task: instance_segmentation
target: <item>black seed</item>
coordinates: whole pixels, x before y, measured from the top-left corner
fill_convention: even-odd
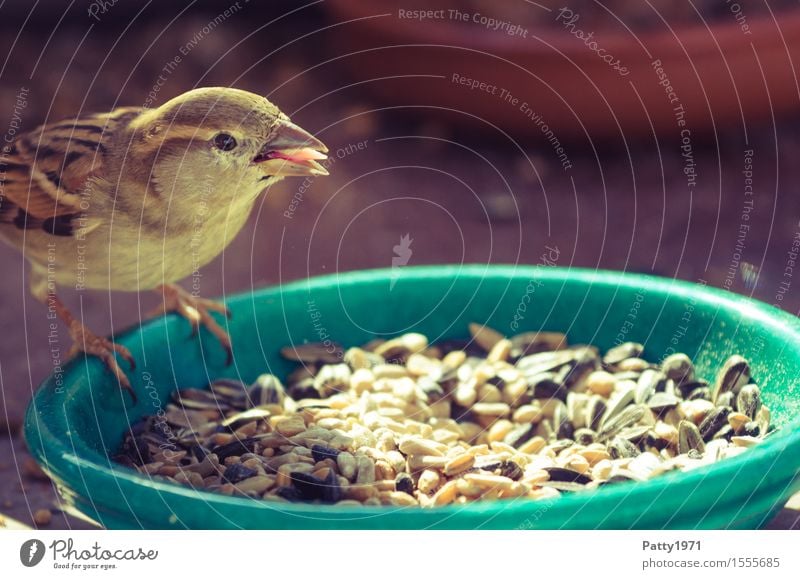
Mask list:
[[[567,390],[566,386],[556,380],[556,375],[550,372],[545,372],[529,377],[526,376],[530,394],[533,399],[546,399],[557,398],[563,401],[566,401]]]
[[[592,372],[598,369],[599,366],[597,354],[592,350],[588,348],[583,348],[582,350],[578,350],[574,359],[571,363],[563,367],[557,374],[557,381],[564,384],[568,389],[573,387]]]
[[[513,480],[518,480],[522,477],[523,473],[522,468],[515,462],[510,460],[506,460],[501,462],[499,468],[499,475],[507,477]]]
[[[649,431],[646,435],[644,440],[646,447],[650,447],[654,448],[658,450],[662,450],[669,446],[669,442],[666,440],[660,437],[653,431]]]
[[[472,471],[482,470],[485,471],[493,472],[500,468],[502,462],[495,459],[486,460],[479,457],[475,459],[476,461],[471,470]]]
[[[409,474],[402,472],[396,476],[395,485],[396,491],[403,492],[412,496],[414,495],[414,489],[415,487],[413,479]]]
[[[602,484],[607,485],[611,485],[636,481],[636,479],[626,476],[622,474],[616,474],[611,477]]]
[[[297,502],[303,499],[295,487],[291,486],[284,486],[286,487],[281,487],[277,490],[276,495],[289,501],[293,502]]]
[[[559,467],[545,467],[543,470],[547,471],[550,476],[550,481],[559,482],[572,482],[584,485],[590,483],[592,479],[589,477],[576,471],[570,469]]]
[[[573,424],[567,420],[563,420],[556,431],[556,436],[560,439],[565,439],[569,440],[574,439],[575,435],[575,429]]]
[[[199,444],[192,444],[189,449],[190,454],[196,458],[198,462],[202,462],[205,458],[211,452],[206,448]]]
[[[603,418],[607,410],[607,406],[603,398],[599,396],[595,396],[591,398],[586,411],[587,413],[588,425],[590,429],[596,432],[600,427]]]
[[[314,378],[307,378],[289,386],[286,393],[294,400],[311,399],[317,399],[321,398],[320,392],[314,388]]]
[[[719,430],[724,426],[728,425],[727,419],[732,409],[728,406],[718,406],[707,415],[698,428],[704,442],[710,441]]]
[[[576,443],[586,446],[596,441],[596,434],[593,430],[586,428],[580,428],[575,431],[574,436]]]
[[[312,457],[315,462],[319,462],[323,460],[328,459],[336,460],[340,452],[339,450],[329,447],[322,445],[316,444],[311,447],[312,453]]]
[[[235,463],[228,466],[223,473],[223,478],[229,482],[235,484],[258,474],[256,470],[247,467],[240,463]]]
[[[504,443],[508,444],[516,448],[518,448],[533,437],[535,433],[534,425],[530,424],[525,424],[515,428],[505,436]]]
[[[149,446],[144,438],[140,436],[126,438],[121,449],[121,454],[128,457],[134,464],[139,465],[147,464],[152,460]]]
[[[227,458],[233,456],[239,456],[247,452],[254,452],[255,447],[257,440],[256,438],[246,438],[242,439],[238,439],[232,442],[212,448],[211,453],[216,454],[220,463],[224,463]]]
[[[712,392],[710,387],[706,386],[701,386],[696,388],[690,393],[688,397],[684,397],[688,400],[696,400],[701,399],[711,401],[712,396]]]
[[[333,469],[330,469],[328,474],[324,480],[325,487],[324,485],[322,492],[322,501],[328,503],[335,503],[341,500],[343,496],[343,491],[339,483],[338,477]]]
[[[315,500],[322,499],[326,481],[307,473],[297,472],[292,472],[290,476],[292,483],[298,492],[301,498],[305,500]]]
[[[710,392],[709,384],[707,381],[700,379],[693,380],[678,384],[678,388],[681,395],[684,399],[689,399],[693,392],[698,389],[705,388],[709,388]]]
[[[747,436],[758,437],[761,433],[761,428],[759,424],[754,421],[750,421],[744,425],[742,434]]]

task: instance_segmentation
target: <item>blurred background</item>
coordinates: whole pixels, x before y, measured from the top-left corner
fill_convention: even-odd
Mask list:
[[[442,2],[258,1],[169,3],[122,0],[62,1],[0,3],[0,131],[8,138],[46,122],[121,105],[157,106],[195,86],[233,86],[265,95],[331,148],[330,176],[316,181],[286,180],[267,194],[245,229],[219,258],[202,270],[202,295],[215,296],[324,273],[391,266],[397,244],[410,247],[409,265],[473,262],[540,264],[635,271],[695,281],[756,297],[796,314],[800,306],[800,271],[795,264],[800,243],[800,90],[795,62],[800,61],[800,6],[796,0],[682,1],[664,5],[610,1],[447,0]],[[0,513],[31,525],[35,511],[56,507],[54,491],[30,463],[18,433],[26,403],[51,366],[46,309],[28,296],[26,263],[17,251],[0,245],[0,393]],[[65,292],[63,297],[97,333],[120,332],[157,304],[156,295],[86,293],[79,297]],[[799,525],[797,512],[786,509],[771,525],[779,529]],[[54,510],[50,527],[86,526]]]

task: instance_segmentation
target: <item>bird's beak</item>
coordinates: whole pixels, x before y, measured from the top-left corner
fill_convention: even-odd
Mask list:
[[[328,171],[319,162],[327,159],[328,148],[318,139],[303,129],[287,120],[280,120],[279,125],[273,133],[269,140],[253,160],[262,170],[266,175],[282,177],[287,176],[308,176],[329,175]]]

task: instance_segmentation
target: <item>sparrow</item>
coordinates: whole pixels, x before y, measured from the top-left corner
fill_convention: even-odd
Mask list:
[[[328,148],[318,139],[292,122],[280,109],[262,96],[225,86],[193,89],[155,108],[123,107],[101,114],[90,114],[38,127],[3,148],[0,158],[0,238],[22,251],[30,264],[30,291],[65,324],[74,343],[67,357],[83,352],[100,358],[135,401],[134,391],[115,354],[136,367],[131,351],[110,339],[93,334],[65,306],[59,296],[60,288],[140,292],[150,290],[160,292],[164,302],[154,313],[176,312],[190,321],[194,333],[203,325],[218,339],[232,361],[231,338],[210,313],[230,314],[222,304],[199,297],[175,284],[218,256],[241,229],[260,195],[283,177],[328,175],[323,164]]]

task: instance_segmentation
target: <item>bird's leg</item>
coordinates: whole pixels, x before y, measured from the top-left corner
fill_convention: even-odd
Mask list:
[[[204,326],[217,338],[227,354],[227,365],[231,364],[233,359],[231,341],[228,334],[211,315],[211,312],[218,312],[230,318],[230,311],[223,305],[212,300],[195,296],[176,284],[163,284],[155,290],[163,295],[163,304],[153,312],[153,315],[159,315],[169,312],[175,312],[185,318],[191,323],[193,330],[193,335],[198,331],[200,326]]]
[[[129,350],[123,346],[115,343],[106,338],[97,336],[76,319],[60,299],[54,293],[50,293],[47,298],[49,306],[53,307],[57,315],[67,326],[69,334],[74,342],[72,347],[68,353],[69,358],[81,351],[99,358],[117,378],[120,387],[128,391],[135,403],[137,398],[129,380],[119,365],[114,354],[117,353],[129,363],[131,370],[135,369],[135,361]]]

